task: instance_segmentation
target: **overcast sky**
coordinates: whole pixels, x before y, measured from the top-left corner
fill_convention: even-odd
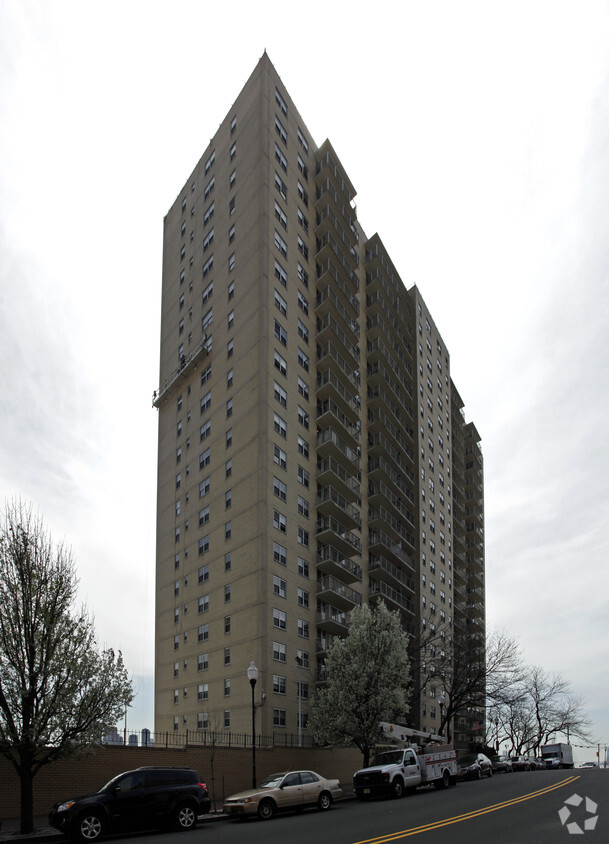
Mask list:
[[[162,220],[265,48],[318,145],[329,137],[358,192],[358,216],[368,236],[378,231],[406,285],[418,284],[450,351],[452,376],[482,437],[485,465],[488,628],[503,628],[520,640],[526,661],[562,675],[587,699],[596,739],[609,744],[609,532],[608,515],[609,343],[609,5],[605,2],[432,2],[246,3],[0,0],[0,498],[19,496],[34,503],[55,537],[71,543],[79,568],[81,596],[94,614],[101,644],[122,648],[139,693],[129,717],[130,728],[152,727],[156,450],[157,419],[150,397],[158,385]]]

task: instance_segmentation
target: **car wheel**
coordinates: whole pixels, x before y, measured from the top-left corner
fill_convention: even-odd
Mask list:
[[[261,820],[268,820],[272,819],[275,814],[276,809],[275,805],[273,801],[269,799],[265,799],[259,804],[258,811],[258,815]]]
[[[479,780],[481,780],[482,776],[482,772],[480,768],[478,768],[476,774],[476,778]]]
[[[98,812],[89,812],[80,816],[76,826],[76,837],[81,841],[90,842],[94,842],[99,840],[103,837],[105,829],[105,822]]]
[[[493,771],[492,767],[491,766],[488,770],[488,777],[490,778],[492,777],[494,772]]]
[[[190,830],[195,827],[197,820],[197,813],[191,804],[184,804],[177,807],[174,817],[174,825],[177,830],[182,831]]]
[[[401,778],[397,777],[393,782],[391,791],[392,797],[397,799],[402,797],[404,788],[403,782]]]
[[[332,799],[331,795],[327,792],[323,792],[319,795],[317,806],[320,811],[326,811],[331,807],[332,803]]]

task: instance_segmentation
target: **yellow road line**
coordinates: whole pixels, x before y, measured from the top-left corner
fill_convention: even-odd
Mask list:
[[[353,844],[382,844],[436,829],[491,813],[546,794],[563,787],[579,779],[579,775],[572,775],[564,780],[547,787],[531,793],[456,816],[409,829],[399,831],[374,838],[362,840]]]

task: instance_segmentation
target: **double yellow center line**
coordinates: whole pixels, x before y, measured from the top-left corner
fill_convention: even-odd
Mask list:
[[[437,829],[487,814],[539,797],[566,786],[578,780],[580,776],[572,775],[567,778],[547,787],[528,794],[475,810],[454,817],[436,821],[420,826],[383,835],[375,838],[365,839],[353,844],[384,844],[425,832]]]

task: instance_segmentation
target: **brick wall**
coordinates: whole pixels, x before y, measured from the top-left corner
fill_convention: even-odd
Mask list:
[[[98,747],[92,755],[82,759],[62,760],[42,768],[34,780],[34,816],[45,816],[56,801],[93,792],[118,773],[144,765],[175,765],[192,767],[198,771],[201,778],[207,784],[212,802],[219,809],[225,796],[251,786],[252,770],[252,748],[216,748],[189,746],[183,749],[120,747]],[[311,769],[325,776],[339,779],[344,790],[351,790],[353,772],[362,766],[362,754],[354,749],[275,748],[271,749],[256,748],[256,765],[258,781],[269,773],[289,769]],[[18,776],[8,761],[0,756],[0,820],[20,817],[20,789]]]

